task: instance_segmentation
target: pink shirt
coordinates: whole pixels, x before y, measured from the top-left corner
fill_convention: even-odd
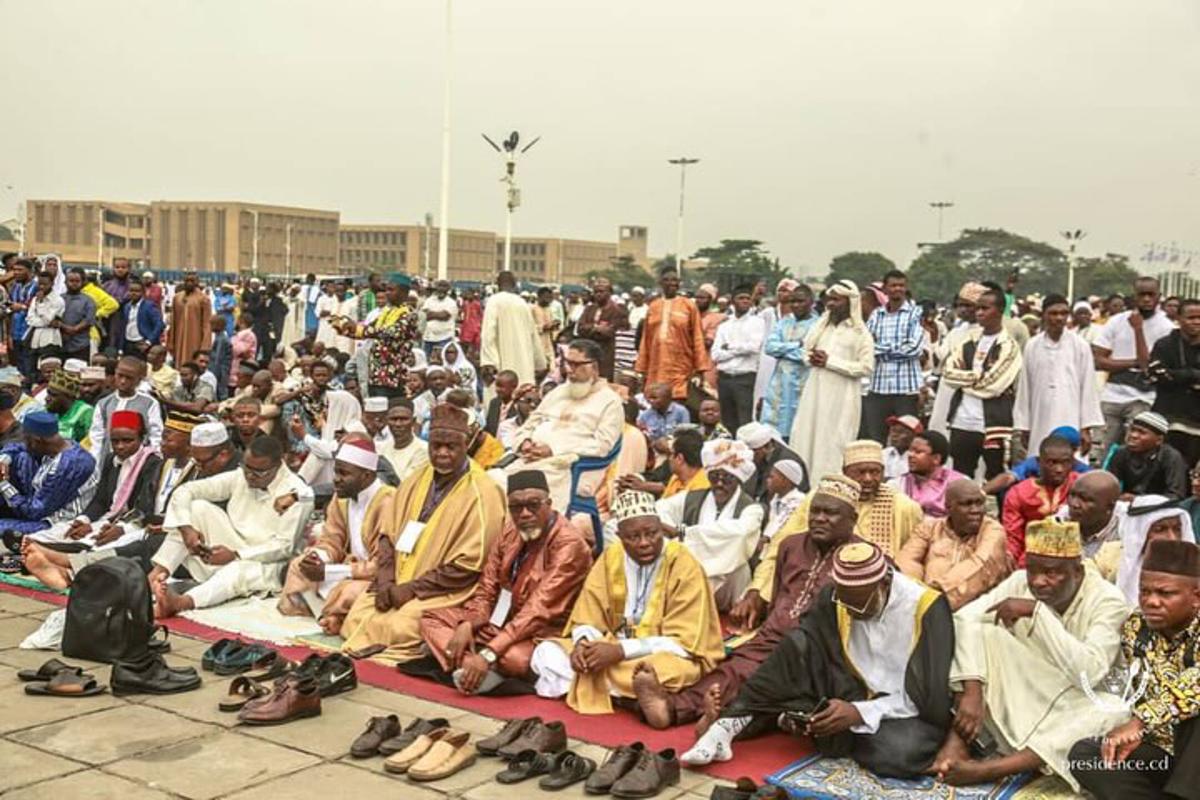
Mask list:
[[[231,386],[236,385],[240,365],[243,360],[253,360],[257,347],[257,341],[252,329],[248,328],[234,334],[231,340],[232,357],[231,362],[231,368],[227,383]]]
[[[946,517],[945,499],[947,486],[954,481],[966,477],[952,468],[939,467],[928,477],[919,476],[911,472],[898,478],[896,482],[897,488],[920,505],[926,517],[941,518]]]

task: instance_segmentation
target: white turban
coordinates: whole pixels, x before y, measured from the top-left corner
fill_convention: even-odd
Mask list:
[[[758,422],[749,422],[738,428],[736,434],[737,440],[753,450],[763,447],[773,440],[779,440],[780,436],[778,431],[771,426]]]
[[[754,475],[756,470],[753,451],[744,442],[725,439],[707,441],[703,446],[701,456],[703,468],[708,472],[723,470],[732,473],[740,482],[744,482]]]

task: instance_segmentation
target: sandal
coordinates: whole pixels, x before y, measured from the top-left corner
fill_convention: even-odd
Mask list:
[[[21,681],[30,682],[36,681],[41,682],[49,682],[57,673],[66,671],[81,676],[85,674],[84,668],[67,664],[56,658],[52,658],[40,666],[37,670],[26,669],[18,671],[18,677]]]
[[[549,773],[539,781],[538,788],[547,791],[557,791],[572,785],[589,777],[596,769],[596,762],[591,759],[579,755],[570,751],[564,751],[555,755]]]
[[[235,675],[243,673],[249,670],[257,663],[264,660],[273,650],[261,644],[248,644],[239,642],[236,646],[218,655],[214,663],[214,672],[218,675]]]
[[[259,683],[245,676],[237,676],[231,683],[227,695],[218,702],[219,710],[223,712],[235,712],[239,711],[250,702],[269,695],[272,691],[269,687]]]
[[[25,688],[25,694],[32,695],[74,697],[88,697],[101,694],[106,691],[107,686],[98,684],[94,676],[63,671],[54,675],[47,683],[28,683]]]
[[[544,753],[531,749],[521,751],[509,764],[508,767],[495,776],[495,780],[501,784],[514,784],[535,777],[548,774],[555,764],[555,758],[552,754]]]
[[[296,670],[299,665],[295,662],[288,660],[276,651],[272,650],[253,664],[244,676],[256,682],[265,682],[270,681]]]
[[[19,554],[8,554],[0,556],[0,573],[9,574],[20,574],[24,572],[24,567],[23,556]]]
[[[234,646],[240,646],[242,643],[237,640],[229,638],[224,638],[215,642],[203,653],[201,661],[202,670],[212,671],[215,665],[216,659]]]

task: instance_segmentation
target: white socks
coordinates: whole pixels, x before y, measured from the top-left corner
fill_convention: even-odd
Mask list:
[[[737,717],[735,718],[722,718],[713,723],[702,737],[685,753],[680,758],[681,762],[690,766],[703,766],[715,762],[724,762],[732,759],[732,739],[751,722],[751,717]]]

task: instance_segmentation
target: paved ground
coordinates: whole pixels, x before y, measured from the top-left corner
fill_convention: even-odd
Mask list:
[[[368,686],[323,702],[323,716],[271,728],[237,728],[234,715],[219,712],[216,704],[229,682],[201,670],[205,683],[199,690],[174,696],[115,698],[107,694],[94,698],[72,699],[26,696],[16,674],[19,669],[39,666],[54,653],[17,649],[19,643],[53,606],[0,592],[0,773],[0,795],[7,800],[61,800],[68,797],[101,800],[163,800],[167,798],[261,800],[272,798],[400,797],[423,800],[457,797],[479,800],[535,796],[583,798],[582,783],[561,793],[541,793],[533,781],[507,788],[491,780],[501,767],[495,759],[486,759],[441,782],[420,785],[383,773],[381,757],[359,760],[348,757],[348,748],[370,716],[397,713],[405,725],[414,717],[447,717],[453,725],[483,737],[501,728],[501,721]],[[684,771],[680,785],[662,792],[661,798],[707,799],[714,783],[705,776]],[[198,664],[209,643],[173,636],[169,664]],[[574,750],[602,762],[604,749],[572,741]],[[91,664],[100,682],[107,683],[109,667]]]

